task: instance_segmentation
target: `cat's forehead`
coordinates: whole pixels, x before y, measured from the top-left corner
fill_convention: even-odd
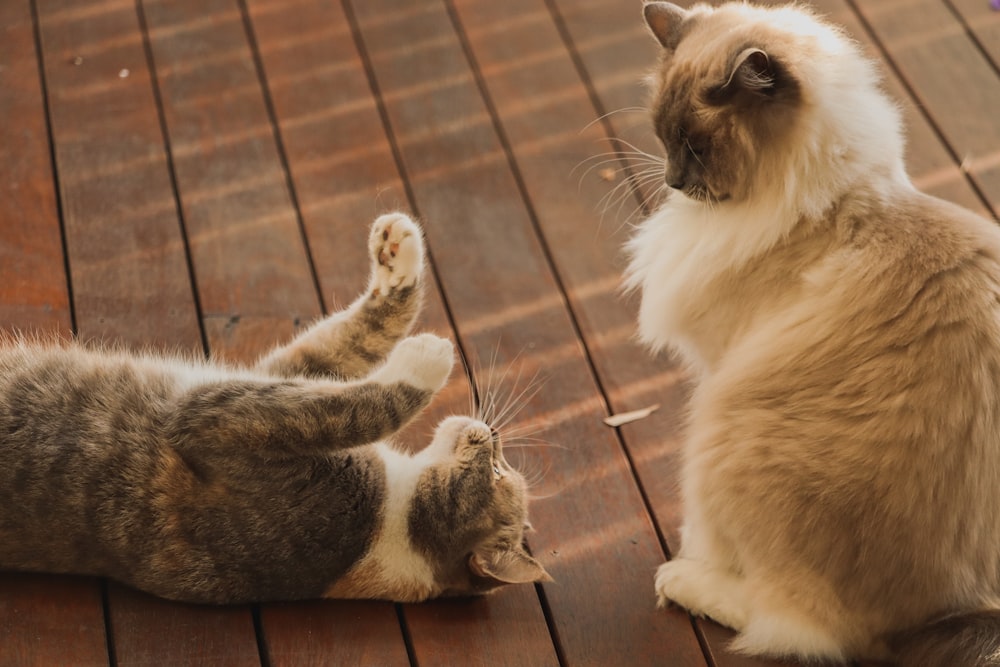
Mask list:
[[[676,47],[664,54],[663,73],[669,79],[718,77],[727,74],[732,61],[744,48],[755,47],[787,59],[808,58],[813,51],[810,44],[835,42],[841,40],[838,32],[818,19],[807,10],[792,6],[770,8],[738,3],[727,3],[719,7],[697,6],[687,12],[677,32],[678,40]]]

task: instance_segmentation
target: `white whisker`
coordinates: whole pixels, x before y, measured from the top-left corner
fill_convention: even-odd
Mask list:
[[[580,130],[580,134],[581,134],[597,123],[615,114],[630,112],[644,112],[648,113],[648,109],[644,107],[632,106],[634,107],[627,107],[610,111],[596,118],[590,122]]]

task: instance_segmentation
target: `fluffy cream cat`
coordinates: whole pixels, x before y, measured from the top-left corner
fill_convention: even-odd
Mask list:
[[[889,659],[921,667],[1000,664],[1000,257],[1000,232],[992,222],[916,190],[905,173],[899,114],[880,89],[877,71],[850,39],[801,8],[762,8],[741,4],[686,9],[655,1],[644,6],[646,22],[663,48],[654,78],[653,119],[667,156],[664,175],[673,195],[640,226],[630,243],[629,286],[641,290],[640,337],[654,349],[672,349],[689,365],[695,378],[681,480],[686,512],[680,553],[658,570],[654,583],[660,604],[672,602],[738,630],[734,649],[752,654],[839,661],[855,658]]]

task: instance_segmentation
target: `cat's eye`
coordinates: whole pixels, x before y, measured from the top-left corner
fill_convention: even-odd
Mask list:
[[[492,465],[494,476],[494,480],[496,481],[500,480],[503,476],[498,464],[494,461]]]

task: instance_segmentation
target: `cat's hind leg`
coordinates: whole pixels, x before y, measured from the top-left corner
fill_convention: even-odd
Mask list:
[[[846,646],[836,635],[837,630],[843,635],[845,630],[838,621],[838,602],[790,573],[785,582],[797,582],[792,588],[775,582],[782,580],[769,577],[767,583],[748,581],[746,587],[747,594],[753,603],[747,622],[730,648],[740,653],[781,658],[791,657],[828,664],[839,664],[846,660]],[[805,590],[790,590],[801,587]]]
[[[370,230],[368,248],[371,264],[371,275],[367,290],[348,307],[319,321],[288,344],[274,350],[257,363],[258,369],[280,376],[330,376],[345,379],[364,377],[383,361],[399,340],[409,332],[419,312],[422,300],[422,278],[425,262],[425,250],[421,228],[403,213],[391,213],[377,217]]]

